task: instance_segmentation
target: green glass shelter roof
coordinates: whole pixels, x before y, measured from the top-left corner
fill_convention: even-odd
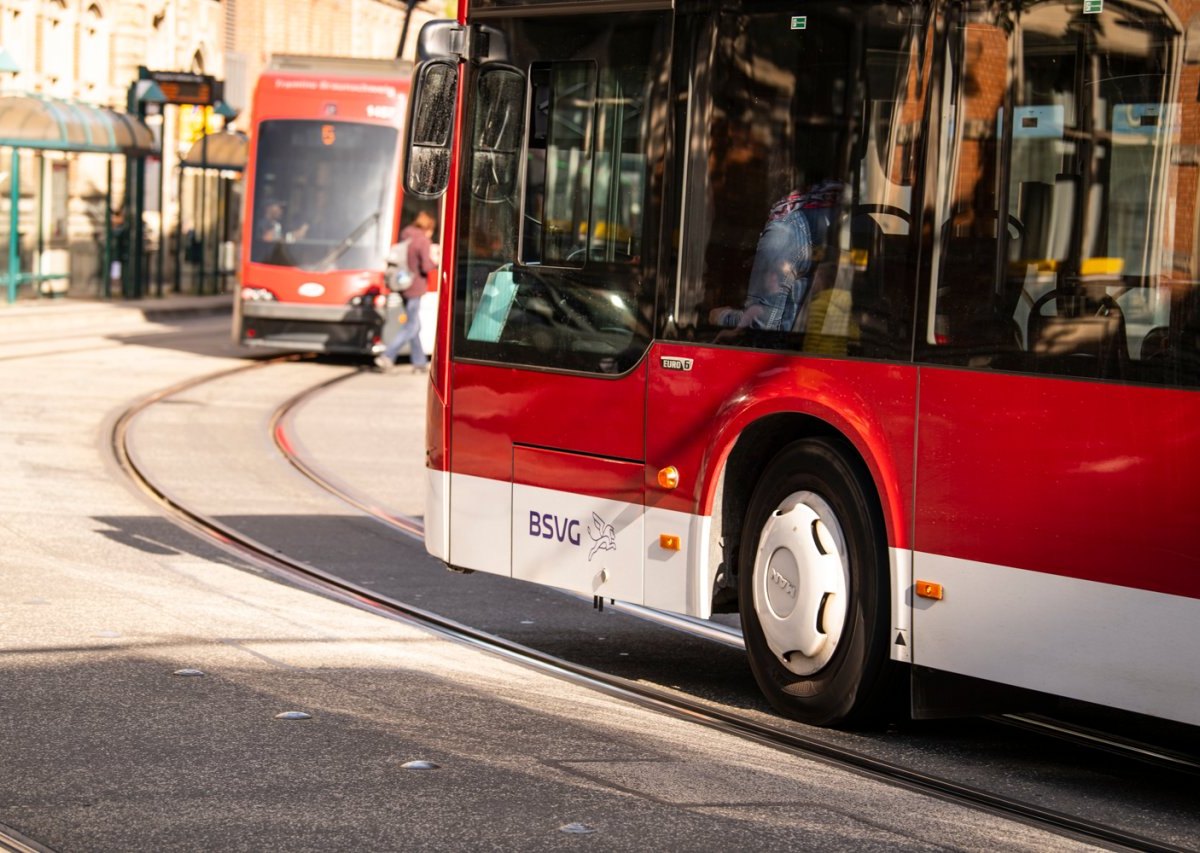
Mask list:
[[[158,146],[150,129],[137,118],[108,108],[34,94],[0,96],[0,147],[26,148],[56,151],[144,156],[158,153]]]

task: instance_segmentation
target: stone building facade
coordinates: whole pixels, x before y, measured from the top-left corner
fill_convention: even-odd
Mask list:
[[[126,110],[130,86],[138,79],[139,67],[211,75],[224,83],[224,101],[241,114],[227,123],[234,130],[249,112],[254,81],[273,53],[394,58],[409,5],[403,0],[314,0],[298,3],[287,0],[0,0],[0,44],[18,71],[0,75],[0,97],[28,93]],[[108,291],[103,260],[108,203],[119,212],[123,198],[127,165],[121,156],[45,151],[21,155],[20,208],[22,265],[66,273],[59,283],[37,291],[95,297]],[[205,180],[178,165],[201,128],[220,129],[223,120],[190,107],[169,105],[145,120],[162,143],[162,158],[147,162],[146,251],[164,256],[149,263],[154,293],[162,277],[168,290],[179,279],[174,272],[177,236],[197,228],[220,229],[222,240],[235,232],[235,209],[220,223],[194,221],[195,198],[215,191],[236,206],[237,174]],[[444,0],[422,0],[415,4],[409,27],[409,51],[422,21],[454,12]],[[0,186],[0,198],[7,202],[8,185]],[[29,235],[41,234],[34,246]],[[36,228],[39,215],[46,228]]]

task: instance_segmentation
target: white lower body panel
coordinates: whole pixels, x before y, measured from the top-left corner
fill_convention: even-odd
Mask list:
[[[943,585],[943,600],[913,599],[913,661],[920,665],[1192,724],[1200,724],[1200,667],[1194,656],[1200,645],[1200,600],[917,552],[914,558],[916,577]]]
[[[450,479],[449,472],[437,471],[426,468],[426,479],[424,521],[424,539],[427,552],[431,555],[445,561],[449,561],[450,549],[449,535]]]
[[[452,473],[449,477],[450,496],[449,505],[449,554],[444,559],[452,566],[503,575],[511,577],[512,550],[511,535],[512,513],[512,484],[507,482]]]
[[[711,516],[702,516],[647,506],[645,510],[645,555],[644,604],[649,607],[704,619],[710,618],[716,573],[722,554],[710,552]],[[681,548],[677,551],[663,547],[663,535],[677,537]]]
[[[426,513],[427,534],[447,543],[444,552],[427,542],[429,552],[455,566],[523,579],[588,595],[597,595],[703,619],[710,619],[715,580],[722,556],[712,537],[713,517],[692,514],[459,474],[429,472]],[[909,551],[890,549],[893,637],[892,658],[909,661],[911,559]],[[664,539],[678,543],[678,550],[666,546]],[[440,518],[449,519],[448,525],[438,523]]]
[[[516,484],[513,488],[512,547],[512,577],[584,594],[643,603],[642,585],[644,522],[643,509],[640,505]]]
[[[1200,646],[1200,600],[899,549],[890,549],[892,659],[1187,723],[1200,725],[1200,670],[1191,653]],[[712,518],[470,476],[429,472],[426,517],[428,549],[454,566],[519,578],[588,595],[596,595],[699,618],[709,618],[715,576],[721,555],[710,551]],[[943,600],[913,597],[914,576],[943,585]],[[664,547],[664,536],[677,538],[679,549]]]

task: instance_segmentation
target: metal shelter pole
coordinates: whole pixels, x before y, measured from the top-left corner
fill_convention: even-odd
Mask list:
[[[158,180],[157,192],[159,224],[158,229],[158,242],[156,254],[156,295],[162,298],[164,285],[164,260],[166,241],[166,225],[164,182],[165,158],[165,147],[161,138],[165,134],[160,134]]]
[[[183,221],[182,212],[183,208],[184,170],[182,161],[177,167],[178,174],[177,199],[177,214],[175,252],[174,290],[175,294],[182,293],[183,243]]]
[[[38,152],[38,186],[36,212],[37,251],[32,271],[36,276],[31,280],[35,290],[35,295],[40,298],[42,294],[42,263],[44,252],[44,234],[46,175],[46,161],[44,152]]]
[[[221,173],[217,172],[217,244],[215,273],[216,277],[216,293],[223,293],[226,288],[226,281],[224,281],[224,246],[226,242],[229,216],[228,205],[226,201],[226,182]]]
[[[111,298],[111,285],[112,281],[111,270],[113,260],[112,233],[112,189],[113,173],[112,156],[108,156],[106,167],[106,183],[103,262],[101,271],[102,289],[105,298]]]
[[[128,257],[122,257],[122,297],[128,298],[137,285],[137,273],[136,254],[140,250],[142,229],[139,206],[136,201],[137,195],[137,178],[133,155],[127,155],[126,160],[124,188],[124,225],[127,235]],[[140,120],[142,116],[137,89],[137,82],[131,83],[127,95],[126,109]]]
[[[145,158],[140,156],[134,159],[133,201],[134,205],[134,213],[131,225],[133,229],[132,251],[133,255],[131,261],[135,272],[132,284],[132,295],[136,298],[141,298],[146,294],[147,265],[145,255],[144,209],[145,205],[144,191],[145,179]]]
[[[20,273],[19,242],[19,234],[20,164],[19,149],[15,147],[12,150],[11,162],[9,260],[7,282],[7,301],[12,304],[16,299]]]
[[[205,293],[207,281],[206,246],[208,229],[206,205],[208,190],[207,139],[207,114],[203,113],[205,122],[204,131],[201,140],[201,168],[199,189],[200,193],[200,213],[197,225],[197,234],[199,238],[199,259],[200,265],[199,294]]]

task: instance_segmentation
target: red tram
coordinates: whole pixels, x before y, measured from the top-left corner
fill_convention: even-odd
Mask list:
[[[411,68],[408,62],[276,55],[258,81],[253,104],[251,153],[247,167],[247,191],[240,299],[236,300],[232,336],[240,344],[329,353],[368,354],[380,350],[385,327],[403,307],[400,299],[389,296],[384,280],[385,256],[401,227],[403,193],[398,190],[403,121],[406,110]]]

